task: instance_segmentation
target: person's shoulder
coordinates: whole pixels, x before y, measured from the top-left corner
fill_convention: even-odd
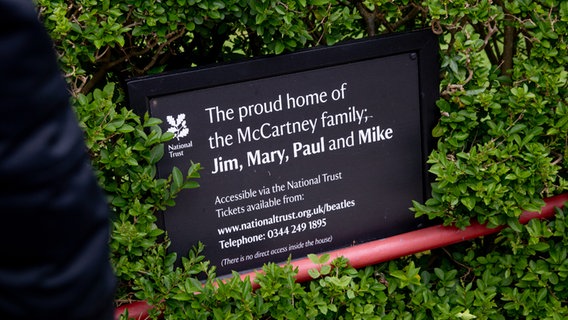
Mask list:
[[[7,20],[14,21],[20,21],[24,18],[29,19],[34,19],[37,15],[35,6],[32,0],[0,0],[0,17],[2,17],[5,23]]]

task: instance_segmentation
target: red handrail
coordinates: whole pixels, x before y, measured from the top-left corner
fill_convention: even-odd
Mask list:
[[[330,251],[330,261],[338,257],[344,257],[348,259],[352,267],[359,268],[384,262],[424,251],[438,248],[498,232],[506,227],[489,228],[474,221],[471,225],[462,230],[455,227],[447,227],[440,225],[425,228],[390,237],[361,244],[351,247]],[[534,218],[544,219],[554,216],[554,209],[563,207],[568,200],[568,193],[566,193],[545,199],[546,204],[540,212],[523,212],[518,221],[523,224]],[[145,301],[141,301],[119,307],[115,311],[115,320],[128,308],[130,319],[147,319],[150,307]],[[291,261],[292,266],[299,269],[295,280],[301,282],[311,280],[308,270],[320,267],[307,258]],[[241,279],[249,278],[254,288],[258,288],[255,278],[258,271],[241,274]]]

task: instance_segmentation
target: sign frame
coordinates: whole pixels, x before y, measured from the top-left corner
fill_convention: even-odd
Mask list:
[[[430,30],[420,30],[345,42],[329,47],[317,47],[277,56],[268,56],[231,63],[200,67],[187,70],[137,78],[127,82],[130,107],[138,114],[151,113],[150,100],[157,98],[192,91],[222,86],[227,86],[239,83],[289,75],[307,71],[316,70],[373,59],[384,58],[406,53],[413,55],[417,62],[420,115],[421,152],[417,156],[421,157],[422,169],[422,195],[424,200],[430,196],[430,175],[428,171],[427,160],[435,141],[431,134],[439,116],[435,103],[439,96],[439,63],[438,56],[439,48],[437,36]],[[166,230],[163,213],[158,214],[158,224]]]

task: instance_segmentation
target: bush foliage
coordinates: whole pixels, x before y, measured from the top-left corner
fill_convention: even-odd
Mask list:
[[[566,192],[568,172],[568,53],[568,2],[560,0],[422,0],[331,0],[225,0],[119,0],[38,0],[40,15],[56,47],[101,185],[106,190],[113,213],[112,259],[120,284],[116,297],[117,305],[141,298],[155,306],[151,316],[172,319],[560,319],[568,318],[568,247],[566,211],[558,210],[553,221],[534,220],[523,226],[517,220],[523,210],[540,210],[544,197]],[[174,169],[167,179],[157,179],[155,163],[164,155],[164,144],[173,134],[161,132],[158,119],[136,115],[125,107],[123,83],[129,77],[269,54],[279,54],[317,45],[332,45],[342,40],[428,27],[439,35],[441,50],[440,120],[432,133],[439,141],[428,160],[434,179],[432,197],[424,203],[409,204],[418,215],[441,220],[444,224],[465,227],[473,220],[493,226],[506,224],[510,227],[496,235],[358,270],[351,268],[345,259],[337,259],[328,267],[310,272],[315,280],[305,284],[295,284],[293,267],[268,264],[257,278],[260,288],[252,292],[250,282],[236,277],[224,283],[215,281],[215,271],[202,256],[199,244],[183,260],[183,267],[174,267],[175,255],[167,253],[168,237],[156,224],[155,212],[175,204],[175,197],[186,188],[196,188],[200,165],[194,164],[186,174]],[[204,285],[195,278],[199,273],[206,275]],[[327,256],[310,258],[323,265]]]

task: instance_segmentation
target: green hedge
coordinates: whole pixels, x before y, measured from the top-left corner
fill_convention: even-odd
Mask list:
[[[522,210],[539,210],[545,197],[567,191],[568,163],[568,51],[567,46],[568,2],[560,0],[531,1],[473,0],[324,1],[320,0],[164,0],[160,1],[140,0],[38,0],[40,15],[55,43],[101,186],[107,191],[113,214],[112,261],[120,282],[116,298],[117,305],[141,298],[156,306],[154,317],[161,311],[166,319],[457,319],[563,319],[568,317],[566,212],[558,210],[555,221],[534,221],[522,226],[517,221]],[[429,160],[434,180],[432,196],[425,204],[410,204],[418,217],[424,215],[463,228],[473,219],[494,226],[505,224],[511,226],[497,235],[358,270],[351,269],[343,258],[307,284],[295,284],[293,267],[265,266],[258,291],[251,291],[250,283],[236,278],[214,286],[215,271],[202,256],[199,245],[184,258],[183,268],[174,267],[175,255],[167,254],[168,236],[156,226],[155,212],[175,204],[175,197],[186,188],[196,188],[200,169],[197,163],[186,174],[174,169],[167,179],[157,179],[155,165],[164,153],[163,143],[173,136],[160,130],[158,118],[140,117],[125,107],[123,82],[130,77],[268,54],[279,54],[317,45],[332,45],[342,40],[427,27],[439,34],[441,53],[440,121],[432,133],[439,141]],[[205,272],[207,280],[203,287],[194,276]],[[324,263],[326,256],[311,258]]]

